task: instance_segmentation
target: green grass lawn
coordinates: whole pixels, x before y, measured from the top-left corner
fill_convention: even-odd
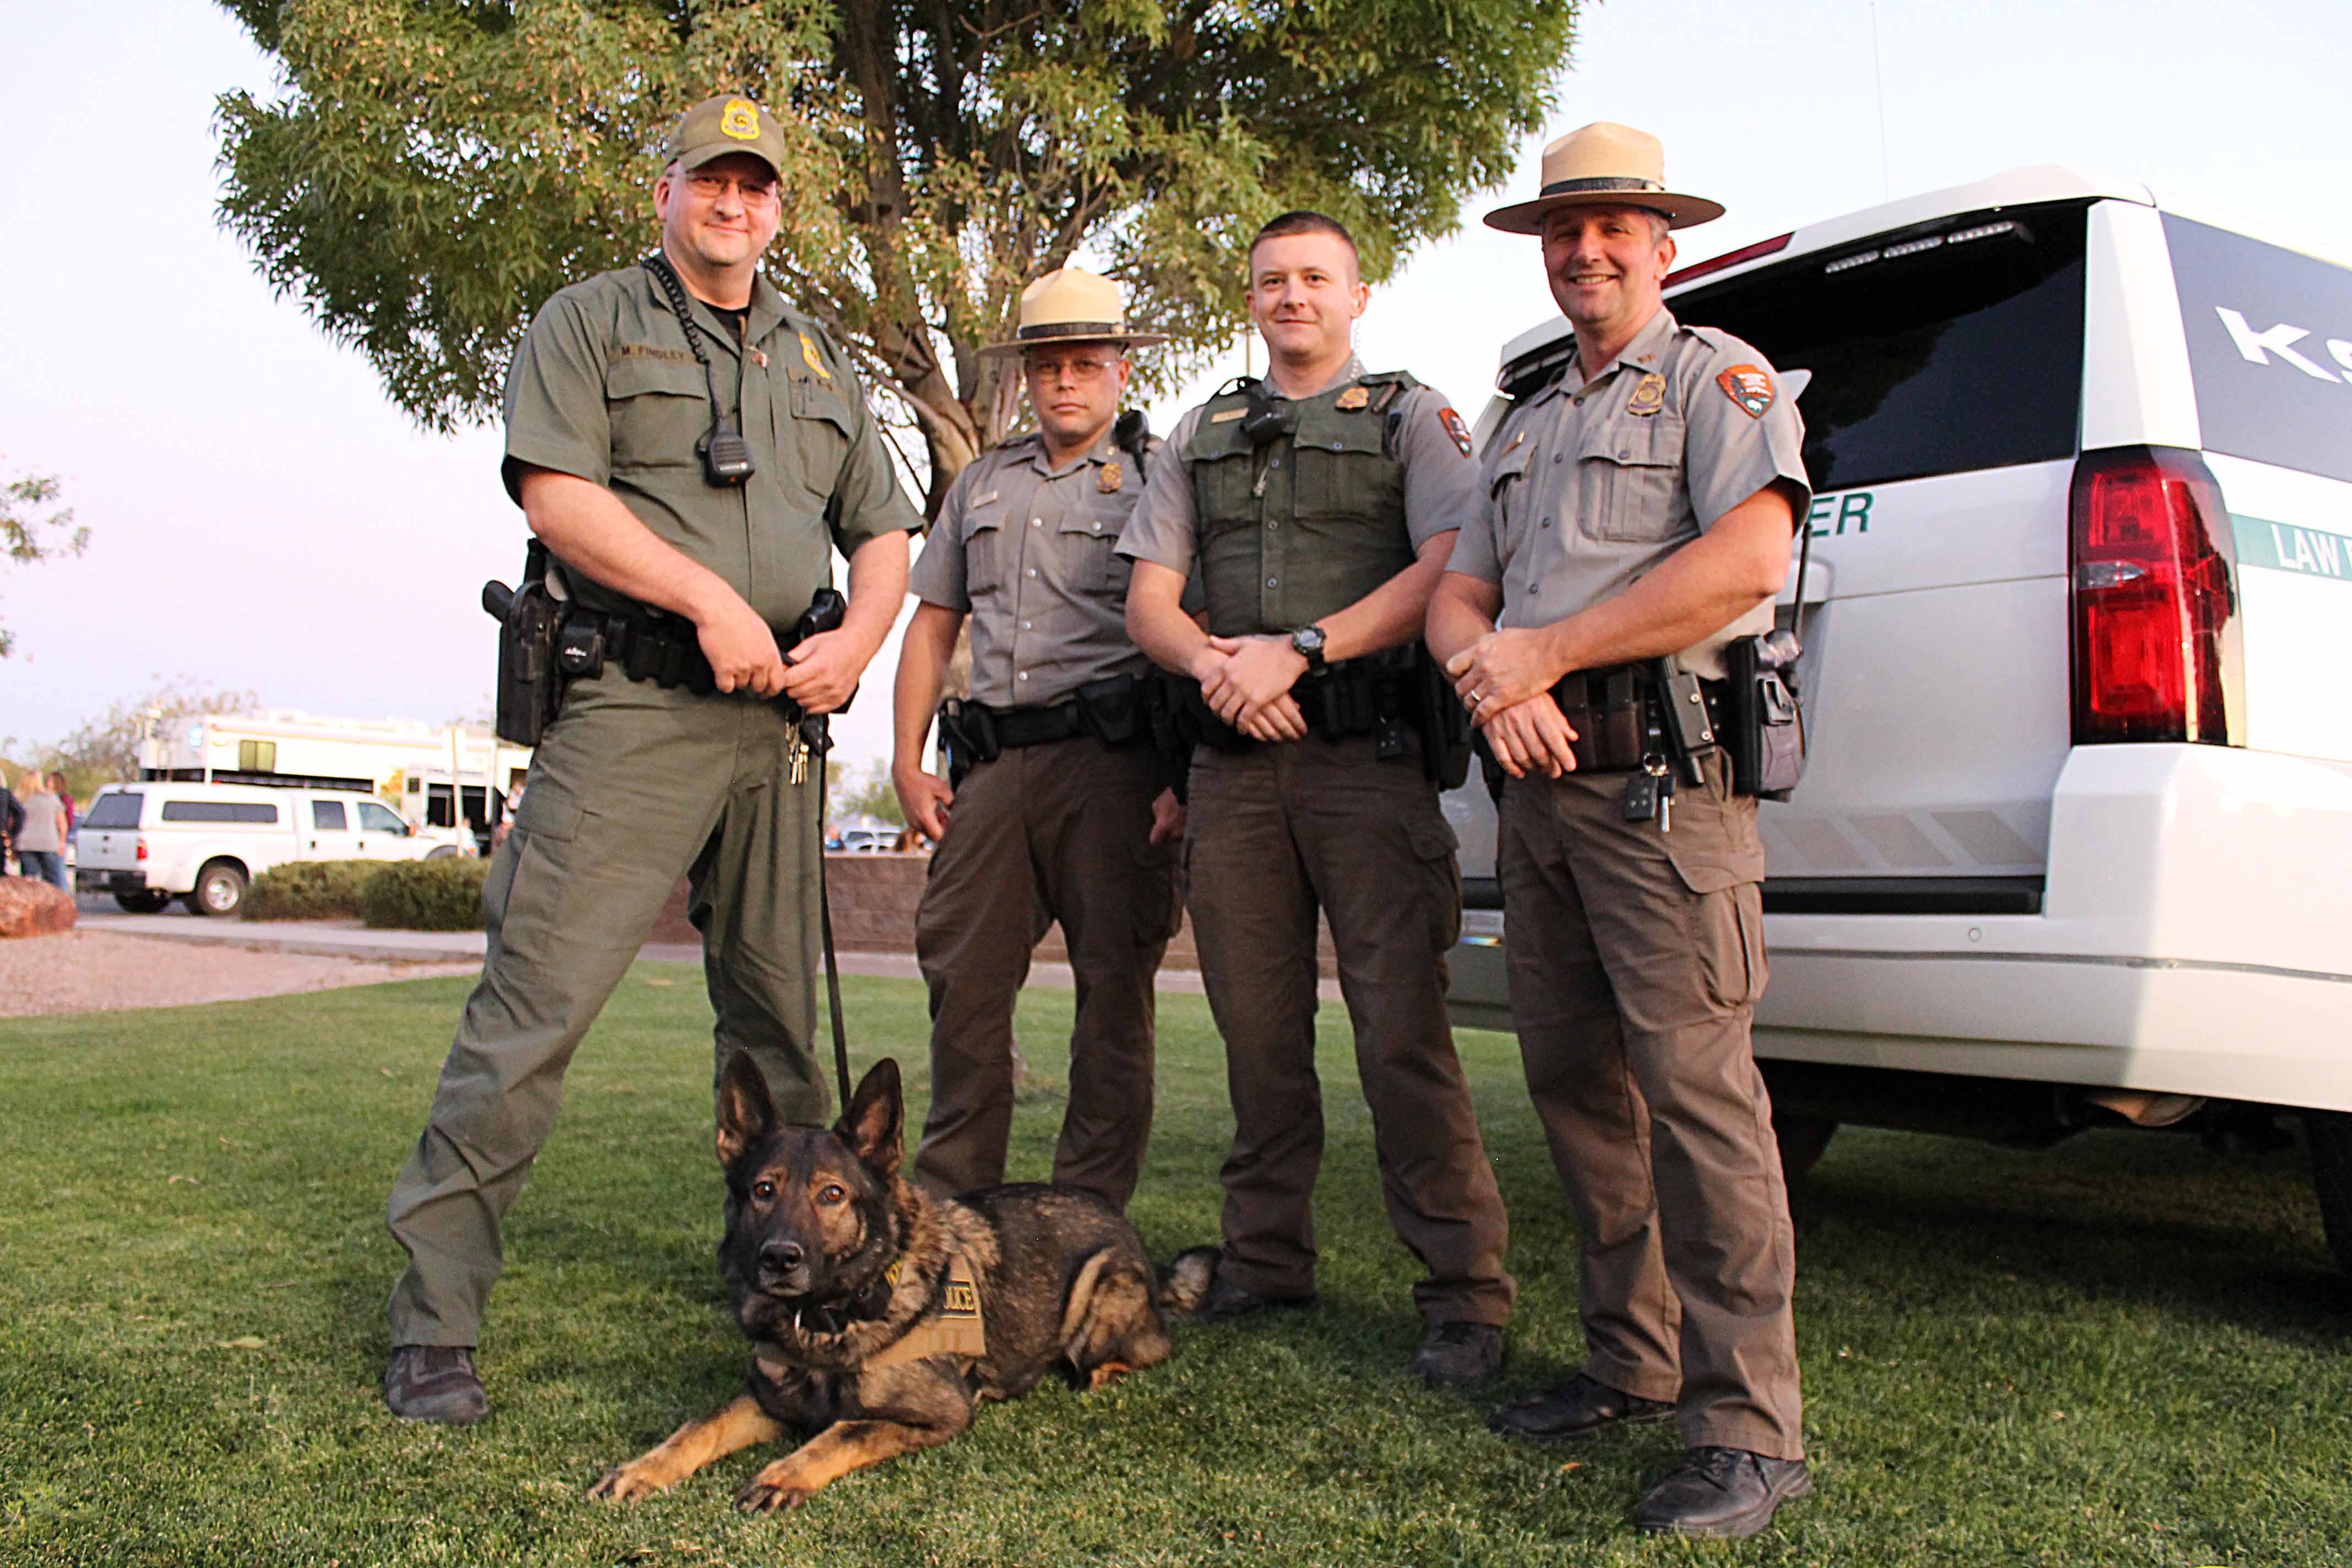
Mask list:
[[[736,1392],[744,1358],[713,1269],[719,1184],[709,1144],[708,1011],[696,969],[647,963],[635,968],[578,1058],[555,1134],[514,1215],[481,1360],[496,1415],[471,1431],[404,1426],[382,1408],[383,1303],[400,1258],[380,1225],[385,1188],[418,1128],[467,982],[424,981],[253,1003],[0,1023],[0,1563],[1407,1563],[2217,1564],[2352,1565],[2352,1313],[2327,1262],[2300,1148],[2225,1163],[2185,1138],[2097,1133],[2036,1155],[1916,1136],[1843,1131],[1799,1201],[1799,1321],[1817,1491],[1756,1542],[1714,1547],[1635,1539],[1621,1521],[1676,1441],[1658,1426],[1572,1451],[1517,1447],[1484,1431],[1488,1408],[1577,1364],[1573,1237],[1506,1037],[1465,1033],[1462,1045],[1514,1223],[1511,1260],[1523,1291],[1505,1379],[1474,1394],[1432,1393],[1407,1380],[1412,1265],[1383,1222],[1341,1014],[1325,1009],[1330,1150],[1320,1191],[1323,1308],[1265,1323],[1179,1328],[1173,1361],[1090,1397],[1053,1385],[1018,1405],[986,1407],[963,1440],[844,1480],[793,1515],[747,1519],[730,1506],[736,1487],[781,1448],[737,1455],[648,1503],[605,1506],[583,1496],[604,1469]],[[1135,1218],[1157,1257],[1213,1237],[1226,1123],[1219,1048],[1202,1002],[1163,1002],[1160,1117]],[[848,982],[857,1057],[899,1056],[920,1121],[923,1008],[917,984]],[[1022,1007],[1039,1078],[1060,1079],[1068,994],[1035,990]],[[1013,1175],[1045,1174],[1060,1103],[1040,1089],[1017,1118]]]

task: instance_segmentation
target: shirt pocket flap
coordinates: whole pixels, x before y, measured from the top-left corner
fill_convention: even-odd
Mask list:
[[[1522,440],[1490,458],[1487,465],[1487,487],[1491,495],[1499,492],[1510,482],[1523,478],[1535,456],[1538,443],[1531,440]]]
[[[606,392],[608,398],[617,400],[652,394],[707,398],[708,391],[700,366],[689,360],[684,362],[632,355],[616,361],[607,369]]]
[[[1382,421],[1359,417],[1349,419],[1336,426],[1318,430],[1315,440],[1295,439],[1294,446],[1302,452],[1318,451],[1381,456],[1385,453]]]
[[[845,437],[855,438],[851,410],[840,396],[811,377],[792,379],[789,404],[792,414],[798,418],[824,421],[832,425]]]
[[[1685,432],[1683,420],[1662,414],[1650,417],[1596,422],[1580,433],[1576,452],[1580,460],[1598,459],[1629,467],[1676,466],[1681,460]]]

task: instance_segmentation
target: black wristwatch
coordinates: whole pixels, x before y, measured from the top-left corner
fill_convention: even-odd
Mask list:
[[[1293,631],[1288,638],[1290,647],[1305,659],[1310,673],[1321,673],[1327,667],[1325,653],[1326,634],[1319,626],[1310,625]]]

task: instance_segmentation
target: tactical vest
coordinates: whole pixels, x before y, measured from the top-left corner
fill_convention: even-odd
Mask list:
[[[1384,431],[1417,382],[1407,373],[1371,374],[1288,405],[1297,416],[1292,432],[1255,448],[1242,429],[1254,382],[1229,387],[1209,401],[1181,456],[1194,489],[1199,547],[1210,630],[1218,637],[1286,632],[1313,623],[1361,599],[1414,563],[1415,558],[1405,520],[1403,468]]]

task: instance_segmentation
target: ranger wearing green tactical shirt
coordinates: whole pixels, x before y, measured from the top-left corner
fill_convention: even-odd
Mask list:
[[[540,310],[507,380],[505,484],[551,556],[567,627],[593,630],[603,656],[576,671],[533,759],[520,811],[485,884],[488,957],[442,1073],[427,1123],[391,1194],[387,1223],[411,1259],[391,1299],[386,1402],[403,1417],[462,1425],[488,1413],[470,1354],[501,1258],[499,1227],[553,1121],[567,1062],[685,874],[717,1018],[714,1071],[738,1047],[755,1056],[787,1120],[822,1121],[827,1102],[813,1049],[822,800],[793,711],[824,714],[844,705],[896,617],[908,581],[908,532],[919,529],[845,353],[756,272],[780,220],[781,129],[749,98],[727,95],[694,106],[671,131],[653,194],[662,229],[659,256],[561,290]],[[839,627],[794,641],[794,628],[829,579],[835,549],[849,560],[847,609]]]

